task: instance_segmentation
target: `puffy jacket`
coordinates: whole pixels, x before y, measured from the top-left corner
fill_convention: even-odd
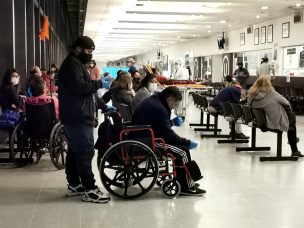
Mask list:
[[[86,123],[87,124],[93,125],[94,119],[94,113],[96,109],[96,103],[95,105],[93,94],[96,93],[100,86],[100,81],[96,81],[92,80],[86,68],[78,58],[72,53],[64,60],[61,66],[58,73],[58,89],[59,107],[60,119],[63,125],[73,125]],[[102,109],[106,108],[105,104],[103,103],[101,99],[97,99],[98,107]]]
[[[171,112],[166,100],[160,92],[159,94],[151,96],[139,104],[135,110],[133,116],[133,123],[136,125],[151,125],[152,128],[156,137],[159,137],[164,139],[166,143],[173,145],[177,145],[189,147],[191,141],[181,137],[174,132],[172,128],[172,124],[170,120]]]

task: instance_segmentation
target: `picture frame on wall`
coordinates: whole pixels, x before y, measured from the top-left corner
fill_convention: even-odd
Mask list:
[[[254,31],[254,45],[259,45],[259,28],[256,28]]]
[[[290,22],[286,22],[282,24],[282,38],[289,38],[290,34]]]
[[[240,44],[241,46],[245,45],[245,33],[240,33]]]
[[[266,42],[266,26],[262,26],[264,27],[261,27],[261,44],[265,44]]]
[[[164,55],[163,58],[163,71],[168,71],[168,55]]]
[[[272,43],[273,41],[273,25],[268,25],[267,37],[267,41],[268,43]]]

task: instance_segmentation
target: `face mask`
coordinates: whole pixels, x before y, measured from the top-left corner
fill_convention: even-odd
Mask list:
[[[157,89],[157,83],[149,83],[148,90],[152,93],[154,93]]]
[[[56,68],[51,68],[51,72],[56,72],[57,71]]]
[[[140,78],[134,78],[133,80],[136,82],[140,82]]]
[[[93,68],[94,68],[94,64],[91,64],[90,67]]]
[[[91,61],[92,57],[92,54],[89,54],[82,52],[79,54],[79,58],[82,63],[85,64]]]
[[[15,86],[19,84],[19,78],[15,77],[14,76],[11,80],[12,84]]]

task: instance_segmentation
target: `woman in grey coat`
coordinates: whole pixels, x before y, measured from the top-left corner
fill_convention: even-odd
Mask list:
[[[248,96],[248,104],[253,108],[260,108],[265,111],[267,124],[267,128],[272,129],[277,129],[281,131],[287,131],[288,139],[292,152],[292,156],[304,157],[298,150],[297,145],[298,138],[297,138],[295,114],[291,110],[290,104],[283,96],[276,92],[272,86],[270,76],[260,76],[256,81],[249,91]]]
[[[138,90],[133,100],[132,101],[132,106],[131,104],[132,109],[132,113],[133,113],[138,105],[144,100],[149,97],[153,95],[157,88],[157,84],[158,86],[156,75],[152,74],[147,74],[145,78],[140,82],[140,85]]]

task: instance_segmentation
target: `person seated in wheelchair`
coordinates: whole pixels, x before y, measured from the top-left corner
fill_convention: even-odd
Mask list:
[[[59,107],[58,100],[56,96],[52,96],[47,95],[47,89],[46,82],[40,77],[36,77],[31,80],[29,84],[29,90],[32,96],[27,98],[26,102],[32,105],[42,105],[51,103],[53,100],[54,104],[55,110],[57,120],[59,117]]]
[[[154,132],[155,136],[161,138],[165,141],[168,152],[173,154],[176,160],[176,163],[179,167],[182,163],[186,165],[191,162],[191,156],[189,150],[197,147],[198,143],[194,141],[180,137],[172,128],[172,123],[170,119],[171,115],[171,110],[176,109],[182,100],[182,95],[178,88],[174,86],[167,88],[160,93],[153,95],[146,99],[138,105],[134,112],[133,119],[133,124],[138,125],[150,125]],[[199,184],[197,184],[186,174],[186,170],[181,168],[177,168],[177,179],[181,186],[181,195],[193,195],[200,196],[207,192],[199,188]],[[160,149],[164,147],[160,144],[155,144]]]
[[[271,82],[271,76],[260,76],[255,82],[249,91],[248,96],[248,103],[251,108],[260,108],[264,110],[266,115],[267,123],[267,128],[272,129],[277,129],[281,131],[287,131],[288,141],[290,145],[292,153],[291,156],[304,157],[298,150],[297,143],[300,140],[297,137],[296,124],[296,120],[295,113],[291,110],[291,106],[288,100],[273,89]]]

